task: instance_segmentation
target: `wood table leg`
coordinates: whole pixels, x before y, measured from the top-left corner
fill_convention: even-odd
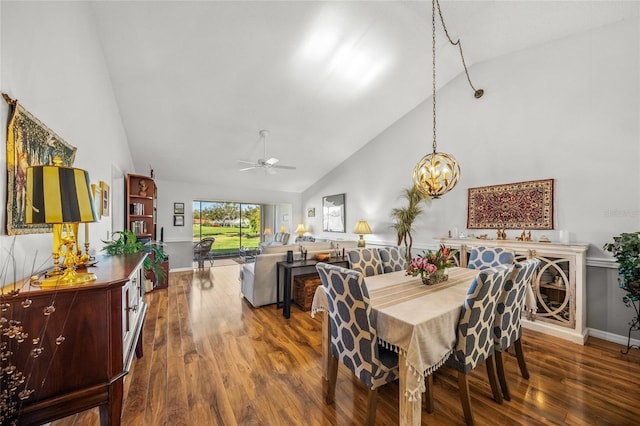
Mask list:
[[[330,330],[329,311],[323,312],[322,335],[322,375],[323,379],[328,380],[328,365],[329,359],[331,352]]]
[[[331,353],[330,344],[331,346],[330,335],[331,334],[330,327],[329,312],[324,310],[323,314],[322,333],[322,387],[323,397],[325,400],[328,395],[329,389],[329,363],[331,359]]]
[[[283,294],[284,292],[283,309],[283,315],[286,319],[290,319],[291,302],[292,284],[292,272],[290,269],[286,269],[285,274],[284,281],[284,289]]]
[[[414,375],[408,369],[406,361],[406,356],[401,353],[399,356],[399,397],[400,405],[399,412],[400,416],[399,423],[402,426],[419,426],[421,423],[421,410],[422,400],[421,395],[417,396],[416,401],[410,401],[406,393],[407,386],[407,382],[406,378]]]

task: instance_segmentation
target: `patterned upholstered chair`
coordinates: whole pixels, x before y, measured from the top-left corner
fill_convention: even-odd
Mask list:
[[[373,248],[361,248],[363,249],[349,250],[347,253],[350,269],[360,272],[366,277],[369,276],[382,274],[383,270],[382,263],[377,249]]]
[[[505,375],[502,354],[506,350],[513,345],[518,362],[522,377],[528,379],[529,375],[524,356],[521,341],[522,332],[521,325],[521,312],[527,289],[534,274],[540,264],[540,259],[531,259],[523,262],[516,263],[512,274],[505,284],[498,300],[494,328],[494,341],[496,368],[503,395],[506,400],[510,400],[510,395]]]
[[[485,361],[493,396],[498,403],[502,403],[503,399],[498,384],[495,370],[493,328],[497,302],[504,284],[508,279],[512,271],[512,266],[502,266],[489,270],[481,271],[471,284],[462,308],[457,328],[457,341],[453,353],[445,363],[458,371],[458,378],[460,398],[467,425],[473,425],[473,415],[471,409],[468,379],[468,375],[476,366]]]
[[[337,377],[338,361],[344,364],[369,390],[367,424],[374,425],[377,394],[377,388],[398,378],[398,359],[397,354],[378,345],[376,327],[370,306],[368,293],[361,273],[355,271],[321,262],[316,267],[327,295],[331,333],[331,360],[329,368],[329,384],[326,399],[327,405],[333,402]]]
[[[379,254],[380,259],[382,263],[384,273],[399,271],[403,271],[407,269],[407,262],[404,256],[405,251],[404,248],[394,247],[383,247],[377,249]]]
[[[467,267],[469,269],[483,269],[492,268],[501,265],[509,265],[514,263],[514,253],[515,252],[498,247],[476,247],[471,249]]]

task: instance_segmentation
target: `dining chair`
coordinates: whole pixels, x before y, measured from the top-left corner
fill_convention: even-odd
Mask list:
[[[447,365],[457,370],[458,374],[459,394],[467,426],[474,424],[469,391],[468,374],[482,362],[485,361],[488,377],[494,398],[499,404],[503,401],[501,392],[498,385],[494,357],[494,342],[492,329],[494,324],[496,305],[504,284],[512,271],[512,266],[501,266],[481,271],[472,282],[462,307],[457,328],[457,340],[453,352],[446,362]],[[428,380],[426,386],[431,387]]]
[[[514,347],[522,377],[528,379],[529,375],[524,356],[521,340],[522,335],[521,320],[521,314],[526,292],[535,272],[541,263],[539,259],[532,259],[521,262],[515,263],[513,272],[505,284],[497,302],[495,322],[493,331],[496,367],[499,381],[504,399],[511,400],[505,374],[502,353],[512,346]]]
[[[383,269],[381,260],[377,249],[373,248],[364,248],[360,249],[354,249],[347,252],[349,263],[349,268],[355,271],[361,272],[365,277],[369,276],[383,274]]]
[[[407,262],[403,252],[405,252],[404,248],[394,247],[382,247],[377,249],[379,254],[383,269],[383,273],[386,273],[398,271],[403,271],[407,269]]]
[[[330,405],[334,400],[338,366],[338,361],[345,365],[368,389],[367,425],[374,425],[378,387],[394,380],[398,377],[398,355],[392,351],[378,345],[376,327],[369,301],[369,296],[361,273],[341,267],[320,262],[316,266],[327,296],[331,333],[331,357],[329,365],[328,378],[329,382],[325,402]]]
[[[499,247],[486,247],[480,246],[471,248],[467,266],[468,269],[484,269],[491,268],[502,265],[508,265],[513,264],[515,255],[513,251],[504,249]]]

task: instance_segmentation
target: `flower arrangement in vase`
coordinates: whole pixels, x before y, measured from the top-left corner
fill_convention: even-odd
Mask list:
[[[415,276],[420,276],[424,284],[429,285],[448,280],[448,276],[445,272],[446,268],[454,266],[453,258],[458,250],[452,250],[442,245],[437,251],[426,250],[417,257],[412,258],[405,274]]]

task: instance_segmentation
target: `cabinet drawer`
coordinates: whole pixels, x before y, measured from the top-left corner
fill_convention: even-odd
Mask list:
[[[127,283],[122,288],[122,307],[123,311],[122,318],[123,344],[123,360],[126,366],[127,359],[130,359],[130,354],[133,349],[132,347],[135,342],[136,334],[139,329],[138,324],[143,307],[143,287],[144,279],[142,266],[135,270],[131,275]]]

